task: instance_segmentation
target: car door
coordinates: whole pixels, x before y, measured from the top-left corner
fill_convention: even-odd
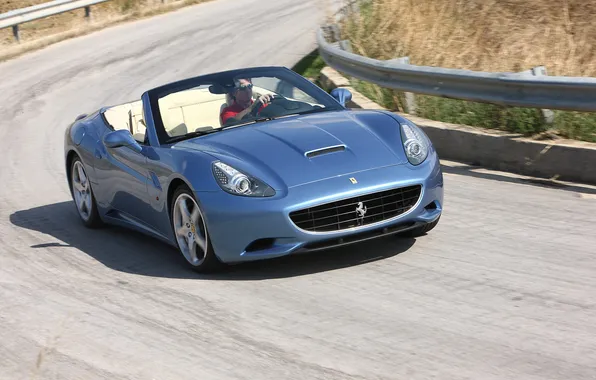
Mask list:
[[[110,208],[112,213],[116,216],[146,228],[154,228],[148,222],[150,213],[149,196],[147,188],[149,175],[146,166],[147,159],[146,152],[147,145],[140,143],[144,150],[139,153],[128,147],[109,148],[102,144],[102,151],[96,151],[96,175],[101,188],[101,199],[97,201]]]
[[[142,208],[146,207],[148,194],[147,189],[147,172],[144,168],[146,158],[142,153],[138,153],[126,147],[120,147],[112,149],[107,148],[102,161],[105,165],[96,169],[99,180],[102,184],[104,196],[111,207],[119,212],[142,220]]]

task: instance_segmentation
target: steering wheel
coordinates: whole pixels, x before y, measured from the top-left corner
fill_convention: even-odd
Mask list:
[[[287,114],[290,113],[297,113],[309,111],[322,107],[318,106],[315,106],[299,101],[290,100],[282,95],[276,94],[270,94],[271,99],[268,106],[261,111],[260,110],[263,104],[259,100],[256,101],[253,109],[242,118],[245,119],[255,118],[259,116],[270,117],[274,117]]]
[[[257,100],[255,103],[254,107],[250,113],[251,116],[256,117],[260,112],[260,108],[261,108],[263,104],[261,101]],[[286,99],[282,96],[277,94],[269,94],[270,98],[270,104],[273,104],[274,102],[278,102]]]

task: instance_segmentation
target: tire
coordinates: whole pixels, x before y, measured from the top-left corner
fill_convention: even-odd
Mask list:
[[[174,192],[170,206],[170,221],[176,241],[176,245],[180,253],[184,258],[187,265],[193,270],[200,273],[205,273],[214,272],[220,270],[224,265],[216,256],[209,235],[203,212],[193,194],[187,186],[181,185]],[[185,206],[185,217],[183,218],[181,205]],[[188,248],[194,248],[194,256],[192,250]]]
[[[82,160],[76,155],[71,164],[70,173],[70,182],[71,192],[79,217],[84,225],[89,228],[98,228],[104,225],[99,214],[96,202],[91,184],[88,179],[88,176]]]
[[[422,236],[426,234],[436,227],[439,223],[440,217],[439,218],[432,222],[427,224],[408,231],[404,232],[402,236],[413,237],[418,237]]]

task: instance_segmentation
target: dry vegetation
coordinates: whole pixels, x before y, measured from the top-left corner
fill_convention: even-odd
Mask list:
[[[377,0],[364,7],[361,15],[351,15],[347,31],[350,35],[355,51],[368,56],[385,59],[408,55],[415,64],[489,71],[520,71],[544,64],[551,75],[596,76],[596,1],[587,0]]]
[[[84,17],[85,11],[82,7],[81,9],[76,10],[30,22],[19,25],[21,38],[24,43],[38,38],[71,30],[75,28],[85,27],[88,23]],[[143,6],[149,5],[148,1],[153,0],[115,0],[104,3],[91,6],[92,22],[103,22],[115,18],[120,18],[124,14],[131,12]],[[22,8],[47,2],[46,0],[4,0],[0,6],[0,14],[15,9]],[[2,45],[12,45],[16,44],[10,28],[7,28],[0,31],[2,33],[0,36]]]
[[[23,8],[39,4],[40,4],[46,1],[43,0],[5,0],[0,3],[0,14],[3,13],[16,9]]]
[[[159,0],[111,0],[104,3],[91,6],[91,20],[84,18],[85,12],[83,8],[19,25],[21,42],[20,44],[16,42],[10,28],[0,30],[0,60],[11,58],[27,51],[38,49],[59,41],[92,32],[120,22],[149,16],[173,10],[186,6],[200,3],[209,0],[169,0],[164,4]],[[46,0],[0,0],[0,13],[46,2]]]
[[[596,0],[376,0],[359,2],[359,13],[351,13],[342,27],[343,36],[350,40],[355,53],[379,59],[388,59],[409,55],[411,64],[486,71],[524,71],[542,65],[546,67],[549,75],[578,76],[596,76]],[[537,111],[524,109],[502,109],[496,107],[429,97],[418,96],[421,116],[452,122],[462,122],[462,116],[470,124],[531,134],[546,130]],[[596,116],[557,112],[555,126],[562,136],[596,141]],[[367,92],[390,108],[398,109],[399,102],[396,94],[376,87],[361,84]]]

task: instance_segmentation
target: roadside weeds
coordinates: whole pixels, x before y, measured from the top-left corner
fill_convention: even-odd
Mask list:
[[[103,29],[128,22],[140,20],[167,13],[187,7],[204,3],[213,0],[181,0],[174,2],[162,4],[160,0],[155,0],[145,3],[134,0],[125,0],[119,11],[110,10],[101,12],[95,12],[92,5],[91,20],[86,20],[82,15],[85,11],[81,9],[31,22],[22,25],[22,43],[11,42],[7,43],[6,35],[0,53],[0,62],[15,58],[27,53],[36,51],[65,40],[90,34]],[[2,32],[8,33],[9,27]]]

